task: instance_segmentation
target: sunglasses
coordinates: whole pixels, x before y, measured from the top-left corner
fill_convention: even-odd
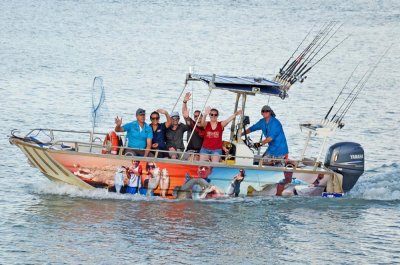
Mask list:
[[[271,112],[270,110],[263,110],[262,113],[266,113]]]
[[[194,117],[196,120],[199,116],[200,115],[194,115]]]
[[[174,121],[181,119],[178,117],[172,117],[172,120],[176,120]]]
[[[159,120],[161,118],[157,117],[150,117],[151,120]]]
[[[218,114],[214,113],[210,113],[210,115],[209,113],[210,117],[218,117]]]
[[[148,169],[154,169],[155,167],[155,165],[148,165]]]

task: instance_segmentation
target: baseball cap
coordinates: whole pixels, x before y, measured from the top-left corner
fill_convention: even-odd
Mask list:
[[[179,113],[175,111],[171,112],[171,115],[169,116],[174,117],[179,117]]]
[[[145,115],[145,110],[141,108],[138,108],[136,112],[136,115]]]
[[[274,118],[275,117],[275,113],[274,112],[269,105],[264,105],[261,110],[261,112],[271,112],[271,114]]]

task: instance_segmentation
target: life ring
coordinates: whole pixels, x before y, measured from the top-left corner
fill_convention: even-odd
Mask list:
[[[192,178],[182,186],[177,186],[174,188],[173,195],[175,198],[182,199],[190,199],[194,198],[192,197],[193,187],[197,185],[199,186],[201,190],[204,190],[212,185],[208,183],[208,182],[201,178]]]
[[[112,131],[107,134],[105,139],[104,140],[103,145],[102,154],[106,154],[110,153],[114,155],[118,154],[119,138],[115,131]],[[109,150],[111,145],[111,153]]]

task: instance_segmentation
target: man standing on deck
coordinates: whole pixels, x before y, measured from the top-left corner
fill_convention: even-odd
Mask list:
[[[264,161],[267,165],[271,165],[280,166],[283,159],[287,158],[288,152],[288,147],[285,135],[281,124],[279,120],[274,116],[276,116],[273,110],[268,105],[264,105],[261,110],[261,115],[264,117],[255,124],[246,130],[247,134],[258,130],[262,131],[265,137],[263,141],[253,144],[258,148],[268,143],[268,147],[266,151],[263,155]]]
[[[187,133],[187,139],[188,143],[187,150],[198,154],[202,146],[204,135],[205,132],[203,127],[200,126],[202,117],[200,110],[198,110],[194,111],[193,116],[193,120],[189,115],[189,111],[187,107],[187,103],[190,99],[192,94],[188,91],[185,95],[183,102],[182,109],[182,113],[185,120],[187,126],[189,126]],[[196,156],[197,159],[194,160],[198,160],[198,156]],[[198,121],[196,126],[196,123],[197,119]],[[193,129],[194,130],[193,135],[192,134]],[[191,134],[192,136],[190,139]]]
[[[115,122],[116,125],[115,130],[117,132],[127,132],[126,137],[128,141],[128,147],[133,149],[129,151],[135,156],[145,156],[143,157],[151,156],[150,149],[151,149],[153,134],[151,127],[145,123],[145,110],[140,108],[136,112],[136,119],[138,120],[122,125],[122,118],[116,117]]]

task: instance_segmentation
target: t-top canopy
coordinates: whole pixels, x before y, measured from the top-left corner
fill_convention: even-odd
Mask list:
[[[212,75],[189,74],[187,80],[198,81],[202,81],[208,84],[212,88],[226,90],[237,93],[247,93],[252,94],[256,93],[277,96],[281,97],[283,99],[287,96],[286,92],[281,88],[281,84],[268,80],[264,78],[256,77],[240,77],[234,76]]]

